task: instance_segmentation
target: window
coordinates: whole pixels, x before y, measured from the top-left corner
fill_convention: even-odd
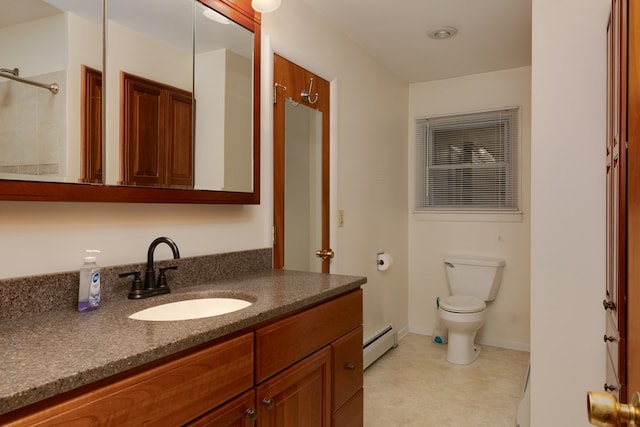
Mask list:
[[[518,189],[519,108],[416,119],[417,166],[416,171],[417,182],[415,208],[416,212],[441,211],[476,212],[493,212],[518,211],[519,194]]]

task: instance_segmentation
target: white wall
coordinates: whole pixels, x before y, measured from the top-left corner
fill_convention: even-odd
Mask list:
[[[276,52],[332,82],[332,144],[334,167],[334,178],[337,182],[337,197],[331,208],[334,227],[337,221],[337,209],[344,210],[344,227],[338,228],[332,246],[336,253],[332,272],[368,276],[368,284],[364,286],[364,310],[365,340],[389,323],[401,330],[407,330],[407,273],[408,257],[406,208],[407,204],[406,172],[407,168],[406,126],[408,99],[408,87],[367,55],[342,33],[329,26],[324,19],[310,10],[303,1],[284,1],[278,11],[262,16],[262,32],[271,42]],[[394,256],[395,264],[383,273],[376,270],[376,253],[384,250]],[[271,99],[271,81],[265,82],[263,75],[263,102]],[[263,116],[263,136],[270,136],[269,122]],[[272,150],[272,144],[265,138],[263,142],[263,150]]]
[[[478,340],[484,343],[519,349],[529,350],[529,301],[530,151],[530,94],[531,67],[507,70],[410,85],[409,122],[409,195],[415,194],[415,117],[462,113],[517,106],[521,108],[521,128],[520,165],[522,173],[521,190],[521,216],[497,218],[469,220],[469,215],[452,219],[451,215],[444,214],[435,218],[413,213],[414,199],[409,200],[409,315],[410,331],[431,335],[435,325],[437,313],[435,302],[436,297],[450,295],[443,260],[446,254],[471,254],[500,257],[506,261],[500,288],[495,301],[488,303],[486,325],[478,332]]]
[[[531,301],[531,420],[534,427],[559,426],[588,426],[586,410],[586,391],[601,390],[604,382],[605,350],[602,340],[604,328],[604,314],[601,304],[605,289],[605,180],[604,176],[606,27],[608,12],[608,0],[533,0],[532,78]]]

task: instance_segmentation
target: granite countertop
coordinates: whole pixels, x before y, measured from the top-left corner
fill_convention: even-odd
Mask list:
[[[266,270],[226,280],[217,280],[209,284],[181,287],[170,294],[139,300],[124,299],[106,302],[97,310],[80,314],[72,308],[1,322],[0,329],[0,415],[61,393],[232,333],[243,330],[358,288],[367,281],[364,277],[272,270]],[[224,315],[201,319],[166,322],[151,322],[128,319],[128,316],[142,309],[167,302],[200,297],[235,297],[249,300],[254,303],[247,308]]]

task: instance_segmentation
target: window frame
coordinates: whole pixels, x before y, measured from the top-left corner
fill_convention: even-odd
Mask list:
[[[521,107],[515,106],[476,112],[417,117],[414,122],[416,134],[416,159],[414,207],[413,212],[420,219],[488,221],[510,222],[521,221],[522,217],[521,206],[521,120]],[[498,143],[505,151],[505,157],[498,162],[505,166],[505,176],[501,183],[506,186],[504,199],[511,201],[501,207],[499,203],[485,207],[474,205],[472,196],[469,203],[438,205],[432,202],[434,184],[430,183],[429,171],[439,170],[446,171],[479,170],[487,166],[481,162],[455,163],[438,165],[433,163],[434,143],[433,133],[443,129],[463,129],[480,125],[494,126],[500,122],[506,122],[511,129],[503,141]],[[447,188],[452,185],[447,183],[439,188]],[[452,197],[452,192],[444,197]],[[469,189],[474,189],[472,184]]]

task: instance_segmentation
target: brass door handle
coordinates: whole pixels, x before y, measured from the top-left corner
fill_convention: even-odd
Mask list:
[[[627,404],[619,403],[614,395],[607,392],[591,391],[587,393],[588,420],[591,424],[602,427],[616,427],[623,423],[627,423],[631,426],[637,425],[636,422],[640,422],[640,395],[637,391],[633,393],[631,403]]]
[[[316,251],[316,256],[325,260],[334,258],[335,254],[335,252],[331,249],[324,249]]]

